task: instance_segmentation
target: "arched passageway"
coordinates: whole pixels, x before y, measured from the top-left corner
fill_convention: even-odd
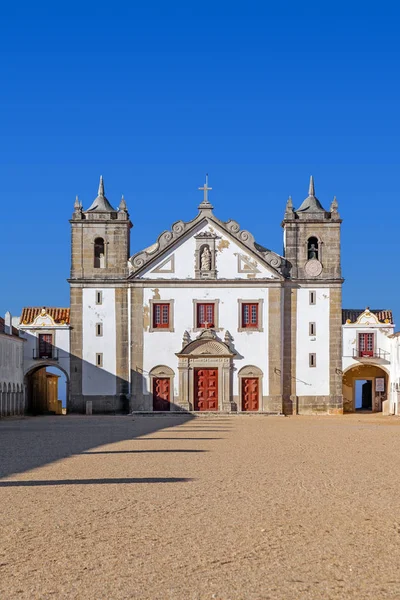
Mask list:
[[[25,407],[25,411],[29,414],[66,414],[68,405],[69,395],[69,378],[67,373],[60,367],[55,367],[54,364],[47,364],[42,362],[40,365],[34,367],[25,374],[25,392],[26,396]]]
[[[346,370],[343,375],[343,405],[345,413],[354,412],[358,410],[377,412],[381,412],[383,408],[383,403],[388,399],[389,379],[389,375],[383,367],[377,365],[367,364],[358,364]]]

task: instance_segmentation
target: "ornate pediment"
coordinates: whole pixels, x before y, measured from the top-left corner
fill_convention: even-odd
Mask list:
[[[215,217],[210,207],[202,208],[200,204],[201,210],[195,219],[188,222],[178,221],[173,224],[170,231],[164,231],[154,244],[132,256],[129,260],[128,265],[131,277],[135,277],[153,264],[157,264],[166,253],[170,253],[175,245],[192,232],[195,233],[199,226],[208,222],[211,227],[215,227],[232,239],[238,241],[247,252],[245,256],[251,261],[253,257],[265,266],[269,267],[277,278],[283,279],[286,266],[286,262],[284,258],[255,242],[253,235],[249,232],[241,229],[239,223],[233,220],[224,222]],[[196,235],[197,240],[218,239],[218,234],[206,232],[201,232]],[[155,268],[160,268],[162,264]]]
[[[204,329],[194,341],[190,341],[186,346],[184,346],[180,352],[176,353],[178,357],[187,356],[207,356],[230,357],[234,356],[227,344],[219,339],[214,331],[210,329]]]

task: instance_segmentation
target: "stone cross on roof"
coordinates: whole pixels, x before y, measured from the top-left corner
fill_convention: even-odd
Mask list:
[[[199,190],[204,191],[204,197],[202,202],[198,207],[200,210],[205,209],[212,209],[213,207],[209,201],[208,198],[208,191],[212,190],[212,188],[208,186],[208,174],[206,174],[204,186],[198,188]]]

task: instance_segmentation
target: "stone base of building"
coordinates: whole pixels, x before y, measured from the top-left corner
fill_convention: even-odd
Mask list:
[[[78,396],[72,396],[67,403],[67,410],[68,414],[74,413],[81,414],[86,414],[86,402],[89,401],[92,403],[92,414],[119,414],[123,413],[127,414],[129,411],[129,399],[124,395],[103,396],[95,395],[80,395]]]
[[[297,411],[295,414],[302,415],[319,415],[323,414],[328,415],[339,415],[343,414],[343,396],[298,396],[296,401]]]

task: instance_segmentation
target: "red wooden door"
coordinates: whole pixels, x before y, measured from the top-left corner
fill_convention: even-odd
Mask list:
[[[359,357],[368,356],[373,356],[374,344],[374,333],[359,333]]]
[[[259,378],[243,378],[242,383],[242,411],[259,411]]]
[[[42,358],[51,358],[52,356],[52,334],[39,334],[39,357]]]
[[[153,411],[170,411],[170,378],[153,378]]]
[[[207,368],[205,369],[195,369],[195,378],[194,401],[194,410],[199,411],[218,411],[218,369],[213,369]]]

